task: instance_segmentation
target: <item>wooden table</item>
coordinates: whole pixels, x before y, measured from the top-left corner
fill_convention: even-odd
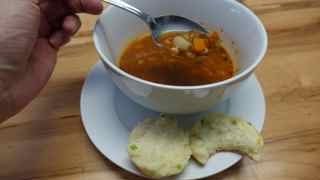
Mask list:
[[[267,102],[267,113],[266,122],[263,133],[266,144],[262,160],[258,162],[245,159],[232,168],[208,179],[239,180],[270,180],[320,180],[320,0],[248,0],[244,2],[256,12],[266,25],[269,35],[269,51],[263,63],[259,68],[256,73],[263,86]],[[0,126],[0,180],[84,180],[141,179],[119,168],[99,154],[93,145],[89,142],[81,123],[79,104],[81,88],[87,73],[96,62],[98,57],[92,44],[91,31],[96,17],[90,16],[82,16],[83,22],[83,28],[69,45],[61,51],[56,69],[53,76],[47,86],[42,92],[24,111]]]

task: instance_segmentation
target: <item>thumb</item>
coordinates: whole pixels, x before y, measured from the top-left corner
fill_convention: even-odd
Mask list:
[[[65,0],[68,4],[69,6],[74,12],[79,13],[83,12],[93,14],[100,14],[103,9],[103,6],[101,0]]]

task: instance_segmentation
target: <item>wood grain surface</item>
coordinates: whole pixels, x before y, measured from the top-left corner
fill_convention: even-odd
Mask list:
[[[267,102],[267,113],[266,122],[263,133],[266,143],[264,154],[261,161],[257,162],[245,159],[232,168],[208,179],[237,180],[320,180],[320,60],[320,0],[245,0],[246,5],[255,11],[265,24],[269,34],[269,49],[264,61],[259,67],[256,73],[263,86]],[[81,30],[73,40],[60,53],[58,63],[53,76],[44,90],[25,110],[8,121],[0,125],[0,180],[92,180],[141,179],[122,170],[100,155],[91,143],[85,133],[81,123],[79,104],[81,88],[85,78],[90,69],[97,61],[98,57],[92,44],[91,33],[96,17],[84,15],[82,16],[83,26]]]

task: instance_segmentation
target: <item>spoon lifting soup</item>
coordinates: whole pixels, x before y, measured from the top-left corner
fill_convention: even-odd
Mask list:
[[[167,33],[160,38],[160,42],[165,46],[161,48],[154,43],[150,35],[143,36],[131,42],[127,48],[124,51],[119,61],[119,65],[121,69],[130,74],[145,80],[157,83],[169,85],[184,86],[204,85],[225,80],[232,77],[235,73],[235,68],[231,57],[221,43],[221,40],[216,32],[212,33],[208,36],[195,32],[175,33]]]

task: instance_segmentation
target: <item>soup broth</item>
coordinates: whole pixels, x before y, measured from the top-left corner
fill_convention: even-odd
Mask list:
[[[127,48],[124,51],[119,61],[119,65],[121,69],[130,74],[145,80],[162,84],[183,86],[204,85],[225,80],[232,77],[235,72],[234,64],[230,56],[223,46],[217,33],[212,33],[209,37],[199,34],[191,32],[192,33],[167,33],[166,35],[162,36],[160,40],[164,47],[160,47],[155,44],[150,35],[143,36],[131,42]]]

